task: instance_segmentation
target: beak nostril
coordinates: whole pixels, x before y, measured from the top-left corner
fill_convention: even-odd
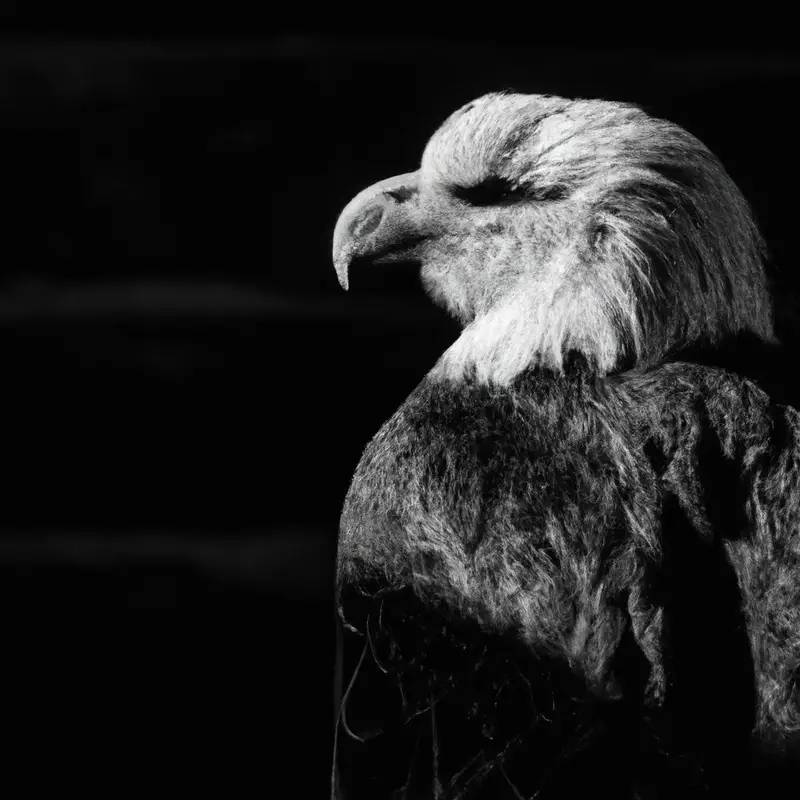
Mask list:
[[[368,235],[378,228],[382,220],[384,213],[384,209],[379,206],[374,206],[367,211],[364,215],[354,221],[352,229],[352,235],[359,237]]]

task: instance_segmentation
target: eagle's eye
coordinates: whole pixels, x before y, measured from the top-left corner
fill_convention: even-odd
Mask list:
[[[559,185],[546,186],[537,188],[519,185],[501,177],[494,176],[486,179],[478,184],[469,187],[459,186],[453,186],[451,190],[454,197],[472,206],[508,205],[522,201],[526,199],[537,201],[555,201],[564,199],[568,193],[566,187]]]
[[[503,178],[494,176],[484,180],[479,183],[469,187],[461,186],[452,186],[452,192],[453,196],[465,203],[474,206],[486,206],[516,203],[526,198],[527,194],[526,189]]]

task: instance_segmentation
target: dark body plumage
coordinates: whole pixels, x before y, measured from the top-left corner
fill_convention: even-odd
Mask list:
[[[456,385],[427,378],[370,443],[355,474],[342,517],[337,585],[339,608],[360,665],[349,664],[336,762],[349,798],[569,797],[609,791],[618,797],[672,796],[742,789],[761,750],[783,753],[786,765],[792,762],[791,741],[779,737],[798,729],[796,682],[800,652],[800,491],[797,467],[800,420],[793,410],[775,405],[751,383],[718,369],[678,363],[600,379],[578,355],[562,373],[528,370],[505,388],[467,380]]]

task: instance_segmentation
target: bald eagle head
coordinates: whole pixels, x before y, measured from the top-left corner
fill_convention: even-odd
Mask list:
[[[508,383],[522,371],[535,365],[561,371],[567,354],[577,350],[602,374],[653,364],[690,346],[715,345],[727,336],[747,332],[767,341],[774,341],[771,306],[763,264],[763,244],[746,201],[717,158],[700,141],[674,123],[651,117],[636,106],[615,102],[505,93],[482,96],[451,115],[428,141],[418,170],[379,182],[356,196],[341,213],[334,234],[333,259],[341,285],[347,289],[349,268],[355,260],[418,262],[425,291],[463,324],[463,333],[434,368],[440,375],[455,379],[469,372],[488,382]]]

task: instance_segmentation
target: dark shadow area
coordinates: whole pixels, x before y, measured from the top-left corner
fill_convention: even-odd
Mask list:
[[[564,798],[590,795],[667,798],[747,798],[767,778],[775,790],[784,791],[775,780],[787,764],[764,765],[755,774],[747,768],[753,677],[747,644],[733,618],[730,576],[715,553],[691,543],[697,532],[673,517],[664,523],[678,523],[676,543],[666,565],[680,591],[665,602],[669,619],[678,635],[670,644],[668,696],[662,708],[647,708],[643,701],[649,667],[628,626],[620,641],[612,666],[624,694],[611,702],[587,694],[585,684],[566,662],[528,648],[515,634],[495,635],[445,609],[424,604],[408,588],[393,590],[376,582],[363,596],[357,590],[343,597],[344,614],[360,631],[343,630],[340,643],[342,712],[336,739],[336,770],[348,800],[436,796],[436,786],[448,797],[514,799],[521,797]]]

